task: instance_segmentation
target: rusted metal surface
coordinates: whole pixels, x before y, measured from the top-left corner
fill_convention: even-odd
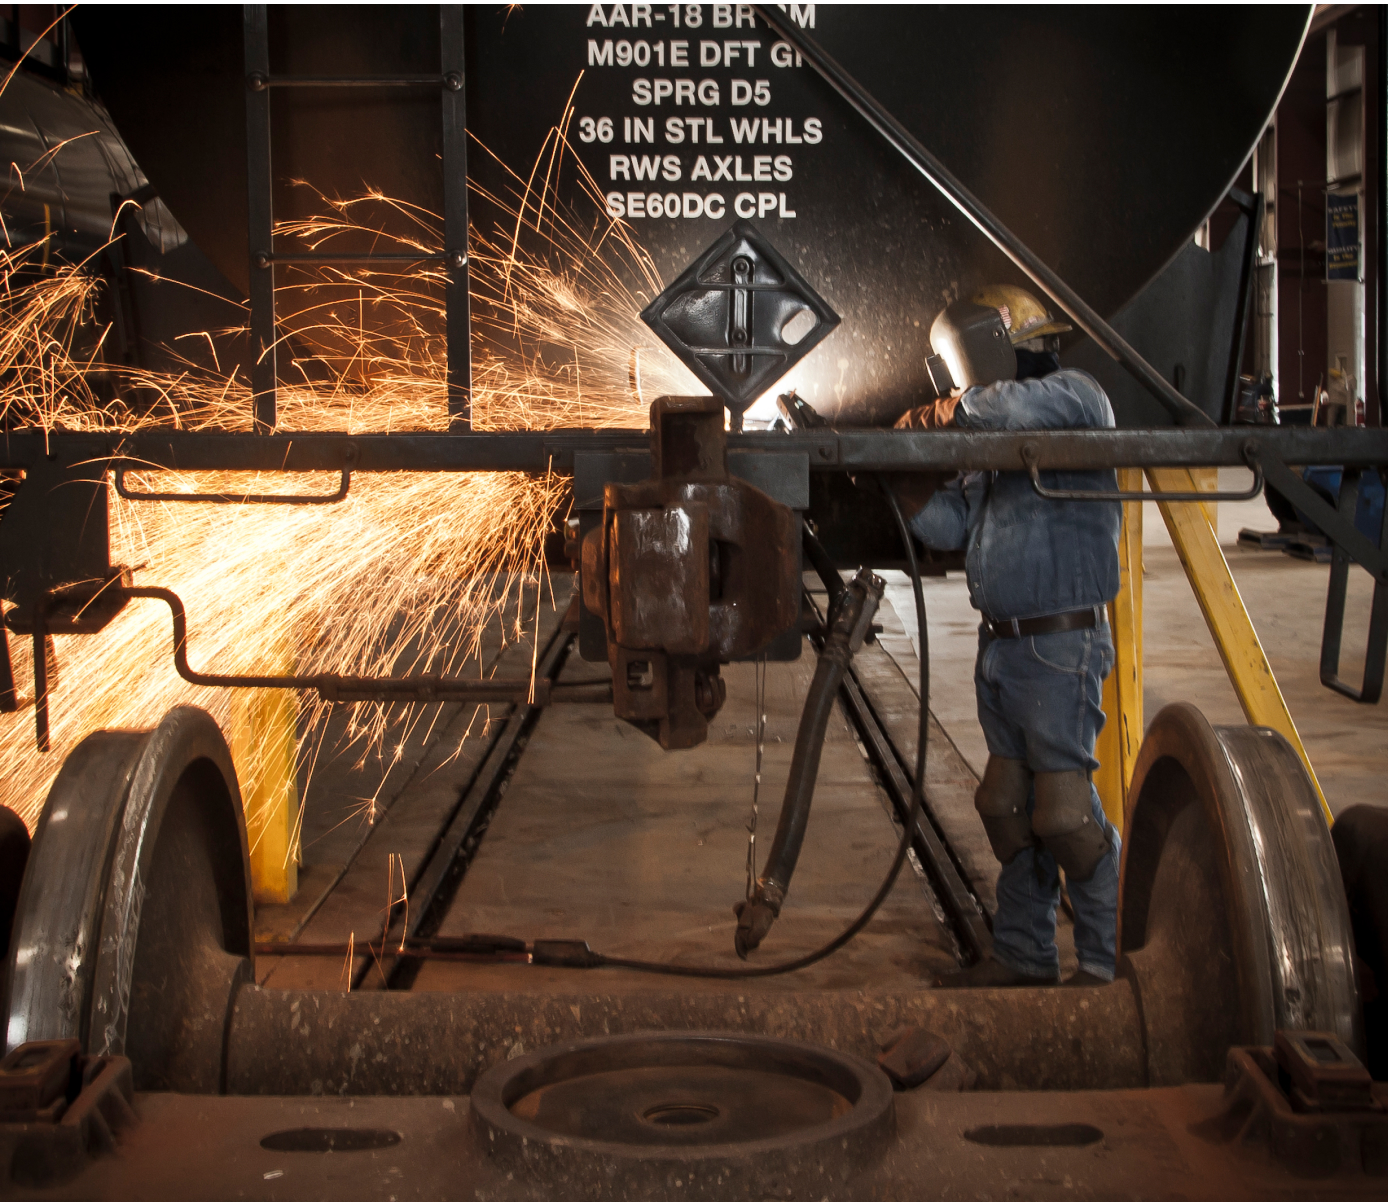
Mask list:
[[[1317,1032],[1278,1032],[1276,1047],[1239,1047],[1228,1050],[1223,1103],[1219,1112],[1192,1128],[1193,1133],[1245,1161],[1273,1163],[1298,1179],[1316,1179],[1352,1190],[1355,1185],[1382,1192],[1388,1175],[1388,1086],[1373,1083],[1356,1060],[1359,1081],[1352,1100],[1342,1097],[1337,1102],[1313,1103],[1301,1086],[1320,1073],[1293,1072],[1287,1082],[1288,1048],[1317,1037]],[[1338,1086],[1342,1089],[1352,1068],[1341,1061]]]
[[[899,1087],[906,1089],[917,1087],[932,1077],[953,1054],[948,1042],[935,1033],[920,1027],[907,1027],[896,1032],[877,1059],[878,1064]]]
[[[1057,1093],[935,1092],[928,1085],[895,1095],[897,1137],[881,1156],[844,1180],[836,1175],[792,1197],[841,1202],[918,1202],[927,1197],[1060,1199],[1087,1198],[1245,1202],[1330,1196],[1355,1201],[1382,1198],[1384,1178],[1346,1172],[1317,1184],[1293,1173],[1260,1140],[1234,1145],[1209,1137],[1201,1125],[1225,1112],[1221,1085]],[[134,1101],[142,1121],[120,1135],[120,1156],[98,1158],[79,1178],[37,1192],[13,1187],[8,1196],[31,1202],[84,1202],[92,1198],[196,1198],[203,1202],[254,1202],[291,1197],[300,1202],[375,1202],[386,1197],[474,1198],[495,1202],[567,1202],[601,1189],[601,1183],[580,1178],[547,1188],[511,1176],[479,1150],[469,1130],[474,1121],[467,1096],[234,1097],[139,1094]],[[687,1165],[643,1196],[677,1199],[690,1188]],[[792,1196],[769,1181],[756,1193],[726,1189],[720,1197],[737,1202]]]
[[[67,1104],[69,1091],[79,1074],[78,1060],[83,1052],[79,1040],[65,1039],[31,1041],[19,1046],[0,1059],[0,1121],[15,1122],[53,1121]]]
[[[539,1046],[598,1036],[658,1030],[679,1031],[718,1030],[804,1040],[872,1060],[902,1026],[921,1026],[940,1034],[977,1073],[980,1089],[1140,1088],[1147,1083],[1146,1058],[1134,994],[1125,982],[1094,990],[1026,989],[951,991],[924,989],[827,990],[792,992],[694,992],[674,986],[667,993],[598,993],[576,969],[572,990],[540,993],[354,993],[243,988],[237,996],[227,1035],[227,1092],[265,1095],[467,1093],[480,1072]]]
[[[1280,1070],[1286,1074],[1285,1086],[1295,1109],[1304,1112],[1371,1110],[1377,1109],[1372,1090],[1372,1079],[1363,1065],[1333,1032],[1279,1030],[1275,1035],[1274,1054]]]
[[[606,485],[602,526],[589,532],[583,542],[582,579],[584,606],[605,623],[616,713],[670,748],[691,747],[705,740],[708,720],[721,708],[725,695],[719,663],[754,656],[795,625],[799,616],[799,542],[794,511],[729,473],[723,400],[712,397],[661,397],[651,406],[652,477],[644,483]]]
[[[598,1038],[546,1049],[498,1065],[477,1081],[470,1098],[474,1142],[489,1163],[524,1185],[595,1199],[661,1196],[669,1178],[681,1177],[684,1197],[696,1199],[801,1195],[870,1170],[890,1146],[896,1131],[892,1087],[881,1071],[859,1058],[793,1041],[715,1032],[688,1032]]]
[[[27,1188],[42,1189],[77,1177],[93,1158],[116,1151],[118,1140],[137,1124],[130,1061],[122,1056],[83,1056],[77,1040],[31,1042],[20,1046],[0,1061],[0,1183],[7,1197]]]

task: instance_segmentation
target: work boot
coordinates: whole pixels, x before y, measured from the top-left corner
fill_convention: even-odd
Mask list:
[[[1091,973],[1083,969],[1079,969],[1069,978],[1064,981],[1064,987],[1099,987],[1109,985],[1112,981]]]
[[[1017,972],[989,956],[966,969],[938,976],[935,982],[935,988],[993,988],[1022,986],[1045,987],[1058,984],[1058,977],[1039,977]]]

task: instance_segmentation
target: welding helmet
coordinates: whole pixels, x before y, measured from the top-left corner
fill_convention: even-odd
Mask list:
[[[985,287],[970,297],[974,304],[998,309],[1011,344],[1015,347],[1034,339],[1068,332],[1074,327],[1055,318],[1037,299],[1024,289],[1011,285],[1000,284]]]
[[[933,353],[927,357],[927,366],[939,396],[946,396],[955,390],[1016,378],[1017,360],[998,308],[961,299],[951,303],[935,318],[930,331],[930,342]]]

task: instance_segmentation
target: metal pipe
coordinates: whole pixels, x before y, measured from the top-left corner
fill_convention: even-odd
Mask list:
[[[450,431],[462,431],[472,429],[472,374],[470,332],[470,289],[466,103],[465,86],[465,39],[463,6],[446,4],[440,6],[440,35],[441,73],[444,84],[441,95],[444,243],[448,278],[445,291],[446,364],[447,399]]]
[[[1099,989],[1029,988],[959,992],[918,988],[871,992],[867,1005],[856,991],[813,991],[797,994],[793,1007],[776,991],[692,991],[678,981],[667,992],[617,993],[586,971],[565,993],[526,984],[528,967],[506,966],[516,983],[506,990],[453,993],[386,991],[288,991],[244,985],[233,1000],[226,1038],[226,1093],[236,1095],[460,1095],[469,1092],[478,1073],[516,1053],[522,1033],[528,1050],[537,1031],[551,1045],[595,1035],[657,1029],[746,1031],[795,1037],[875,1060],[883,1034],[904,1025],[921,1025],[944,1036],[978,1075],[977,1089],[1055,1090],[1141,1088],[1147,1084],[1143,1031],[1133,989],[1125,979]]]
[[[1073,321],[1113,358],[1121,363],[1162,404],[1180,426],[1214,427],[1213,420],[1176,390],[1090,306],[1015,235],[859,83],[790,20],[790,16],[768,5],[755,5],[758,16],[779,36],[796,48],[807,62],[885,139],[1056,303]]]
[[[1240,386],[1240,375],[1246,348],[1249,316],[1256,308],[1253,301],[1257,268],[1258,250],[1264,211],[1262,194],[1254,179],[1254,194],[1250,196],[1236,188],[1230,191],[1230,197],[1246,215],[1249,225],[1247,240],[1241,261],[1239,293],[1234,322],[1234,334],[1231,356],[1226,375],[1225,396],[1222,424],[1233,425],[1237,417]]]
[[[126,597],[158,599],[169,605],[173,618],[175,667],[182,678],[193,684],[215,687],[315,689],[325,701],[385,700],[390,701],[464,701],[545,704],[548,700],[548,680],[457,680],[428,675],[376,678],[329,675],[302,676],[236,675],[204,673],[191,670],[187,656],[186,612],[180,598],[172,590],[156,587],[138,587],[113,590]]]

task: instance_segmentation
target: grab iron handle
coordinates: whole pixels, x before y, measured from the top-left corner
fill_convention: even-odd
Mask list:
[[[123,498],[134,501],[185,502],[224,504],[272,504],[295,505],[334,504],[347,498],[350,485],[351,472],[349,468],[342,468],[339,490],[332,494],[285,495],[275,494],[176,493],[135,492],[126,487],[125,478],[129,469],[121,468],[114,472],[115,491]]]
[[[180,677],[190,683],[207,687],[316,690],[322,701],[332,703],[375,701],[386,703],[415,703],[454,702],[479,705],[508,703],[536,707],[548,706],[553,700],[553,682],[547,677],[478,680],[425,675],[398,677],[352,677],[324,674],[307,676],[287,675],[238,675],[197,672],[188,663],[186,610],[180,596],[164,587],[111,585],[106,591],[123,602],[136,598],[159,600],[168,605],[172,615],[174,665]],[[50,751],[49,683],[47,653],[49,635],[48,618],[51,606],[63,596],[64,588],[50,590],[34,602],[32,624],[34,655],[35,728],[37,750]]]
[[[1260,494],[1264,486],[1263,472],[1250,444],[1243,448],[1245,459],[1253,469],[1254,479],[1251,489],[1241,492],[1192,491],[1180,492],[1148,491],[1144,490],[1132,491],[1065,490],[1049,489],[1040,483],[1039,452],[1035,444],[1028,443],[1021,446],[1021,456],[1028,469],[1034,493],[1046,499],[1069,501],[1112,501],[1207,502],[1252,500]]]

